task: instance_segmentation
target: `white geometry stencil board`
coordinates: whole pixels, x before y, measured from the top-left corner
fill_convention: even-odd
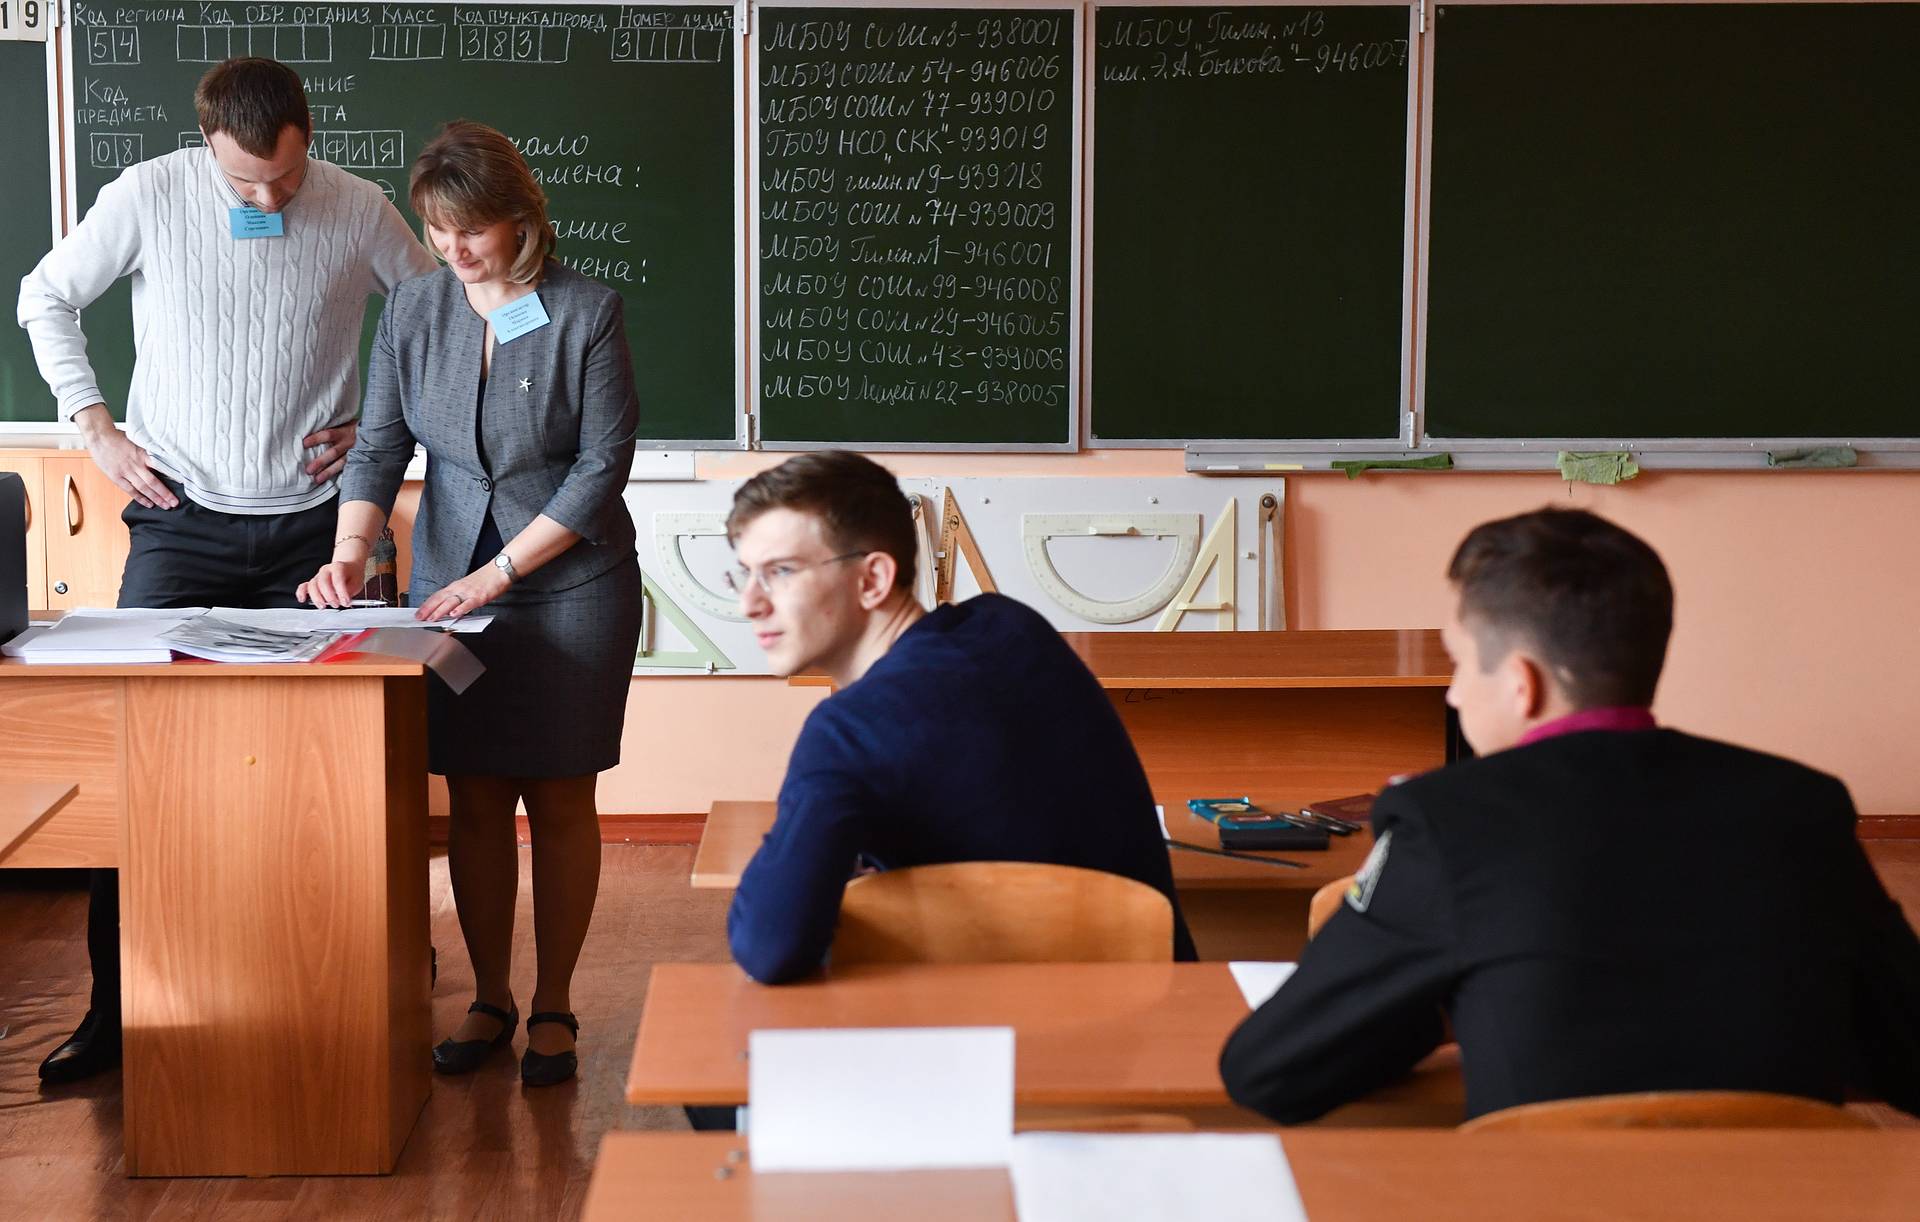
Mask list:
[[[1284,481],[1215,481],[1188,476],[1144,479],[1097,477],[979,478],[930,481],[953,496],[998,591],[1034,607],[1061,630],[1149,630],[1176,618],[1180,632],[1223,628],[1221,613],[1201,609],[1170,617],[1167,609],[1214,545],[1232,562],[1232,629],[1260,628],[1262,533],[1268,533],[1265,549],[1276,549],[1280,534],[1263,527],[1262,498],[1273,497],[1272,521],[1283,521]],[[1219,574],[1210,570],[1186,599],[1192,605],[1219,605]],[[981,588],[963,557],[955,565],[952,598],[960,602]],[[1280,607],[1278,589],[1268,592]],[[1223,523],[1230,502],[1232,521]]]
[[[725,587],[722,574],[736,562],[724,536],[724,521],[741,480],[634,481],[623,494],[635,524],[638,554],[646,585],[648,615],[635,673],[763,675],[770,673],[748,622],[737,612],[734,595]],[[903,490],[927,497],[937,530],[937,491],[932,480],[903,480]]]
[[[944,492],[950,489],[998,591],[1028,604],[1062,630],[1154,630],[1210,545],[1219,545],[1233,565],[1233,629],[1260,628],[1262,558],[1277,545],[1278,533],[1263,526],[1262,497],[1284,506],[1283,480],[1214,481],[1189,476],[1146,479],[1091,477],[902,479],[903,491],[922,499],[926,554],[918,586],[924,603],[932,604],[932,551],[940,535]],[[721,576],[735,562],[722,528],[740,480],[636,481],[624,493],[635,522],[640,563],[647,582],[648,616],[636,673],[763,675],[770,673],[749,624],[739,615]],[[1216,630],[1223,616],[1215,611],[1193,610],[1178,618],[1179,631]],[[955,563],[953,596],[958,601],[979,592],[977,577],[962,558]],[[1196,605],[1217,605],[1220,574],[1209,571],[1186,601]],[[1234,505],[1231,524],[1221,522],[1230,501]],[[1232,525],[1231,537],[1214,533]]]

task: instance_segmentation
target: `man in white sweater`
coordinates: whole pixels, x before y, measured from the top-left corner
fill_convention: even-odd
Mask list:
[[[63,418],[73,420],[97,465],[133,499],[124,515],[132,539],[118,600],[122,607],[291,606],[296,585],[332,556],[335,479],[356,436],[359,339],[368,299],[436,265],[377,186],[307,155],[312,126],[302,83],[293,70],[272,60],[245,57],[214,66],[194,92],[197,115],[206,143],[134,165],[105,187],[80,224],[22,281],[18,313]],[[117,871],[96,870],[93,879],[88,938],[94,976],[92,1006],[77,1032],[44,1060],[39,1075],[47,1082],[75,1081],[118,1064],[120,1051]],[[115,425],[89,360],[80,314],[121,277],[130,277],[136,351],[124,431]]]

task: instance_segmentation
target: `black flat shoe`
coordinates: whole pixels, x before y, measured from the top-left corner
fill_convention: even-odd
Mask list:
[[[59,1085],[80,1081],[119,1066],[122,1059],[122,1033],[118,1021],[104,1021],[90,1009],[74,1034],[51,1052],[38,1067],[39,1078],[44,1084]]]
[[[468,1013],[480,1013],[499,1020],[503,1024],[500,1030],[492,1039],[458,1041],[448,1038],[432,1049],[434,1069],[441,1074],[453,1075],[469,1073],[476,1069],[497,1049],[509,1044],[518,1024],[517,1005],[509,1012],[487,1003],[476,1001],[469,1008]]]
[[[578,1063],[575,1051],[570,1050],[559,1054],[543,1054],[530,1047],[524,1052],[521,1064],[521,1075],[524,1086],[551,1086],[568,1080],[576,1076]],[[578,1021],[571,1012],[548,1011],[531,1014],[526,1021],[528,1028],[543,1023],[555,1023],[566,1026],[577,1037],[579,1029]]]

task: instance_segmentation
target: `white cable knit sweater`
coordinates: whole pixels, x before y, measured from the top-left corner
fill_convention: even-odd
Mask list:
[[[121,276],[131,276],[136,356],[126,409],[128,434],[149,451],[154,464],[203,506],[237,514],[285,513],[311,507],[332,496],[332,485],[316,486],[302,468],[313,456],[300,443],[315,430],[351,421],[358,415],[358,350],[367,298],[437,266],[378,187],[326,162],[310,161],[304,183],[284,210],[285,237],[244,240],[231,237],[228,209],[242,204],[206,149],[193,147],[138,164],[107,185],[81,223],[22,281],[18,318],[29,334],[40,371],[57,398],[61,420],[103,399],[86,348],[80,313]]]

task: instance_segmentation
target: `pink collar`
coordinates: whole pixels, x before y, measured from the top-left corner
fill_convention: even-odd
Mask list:
[[[1515,746],[1523,746],[1561,735],[1593,731],[1622,732],[1646,731],[1658,728],[1649,708],[1637,706],[1614,706],[1584,709],[1536,726],[1526,733]]]

